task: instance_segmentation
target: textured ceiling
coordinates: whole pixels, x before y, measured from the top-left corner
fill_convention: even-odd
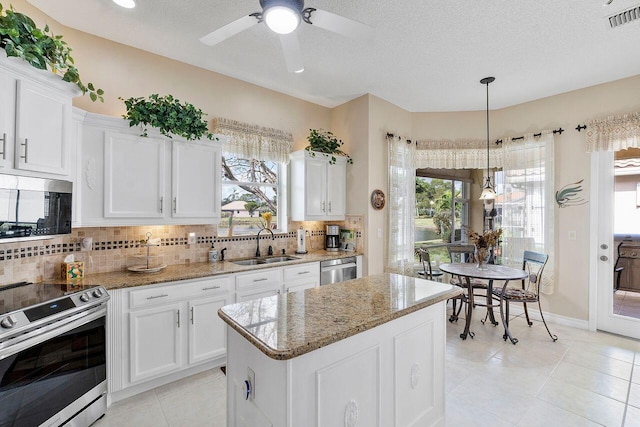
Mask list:
[[[374,27],[376,35],[369,41],[355,40],[306,24],[297,29],[305,66],[302,74],[288,74],[278,37],[261,23],[212,47],[199,43],[200,37],[242,16],[260,10],[259,0],[137,0],[138,7],[131,10],[119,8],[109,0],[27,0],[48,15],[67,26],[246,81],[328,107],[339,105],[368,92],[412,112],[480,110],[485,108],[485,88],[478,81],[485,76],[495,76],[497,81],[490,86],[491,109],[500,108],[581,88],[640,74],[640,20],[613,29],[609,28],[606,16],[638,4],[640,0],[615,0],[605,8],[605,0],[547,0],[525,1],[501,0],[442,0],[438,2],[421,0],[306,0],[305,5],[338,14]]]

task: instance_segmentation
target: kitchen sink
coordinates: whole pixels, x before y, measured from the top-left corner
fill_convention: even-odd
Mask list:
[[[289,261],[298,259],[297,257],[285,256],[277,256],[275,257],[271,257],[263,259],[263,262],[268,264],[271,263],[275,263]]]
[[[234,264],[246,266],[284,262],[298,259],[297,257],[287,256],[273,256],[275,257],[258,258],[254,258],[234,260],[229,260]]]

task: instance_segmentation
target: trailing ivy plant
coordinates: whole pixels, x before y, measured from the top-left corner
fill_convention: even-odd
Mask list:
[[[340,148],[344,143],[336,138],[332,132],[322,130],[310,129],[309,135],[307,138],[310,144],[304,149],[309,151],[311,156],[315,157],[315,152],[319,152],[331,155],[330,164],[336,164],[336,158],[333,154],[347,157],[347,163],[353,164],[353,161],[351,157],[340,149]]]
[[[103,102],[103,90],[95,88],[91,82],[86,85],[81,81],[78,70],[74,64],[74,59],[70,54],[72,50],[64,40],[63,36],[53,34],[47,25],[44,29],[39,29],[31,18],[21,13],[15,12],[12,6],[4,11],[0,3],[0,48],[3,48],[9,57],[19,57],[37,69],[47,70],[48,68],[54,73],[61,76],[63,81],[75,83],[83,94],[89,94],[91,101],[99,100]]]
[[[125,104],[127,112],[123,117],[129,121],[131,127],[139,125],[143,128],[141,136],[147,136],[146,126],[158,128],[162,134],[170,138],[174,135],[181,136],[188,140],[200,139],[204,136],[210,140],[214,139],[214,135],[207,131],[207,123],[203,119],[204,113],[189,103],[182,103],[171,95],[161,96],[152,93],[147,100],[143,97],[124,99],[119,97]]]

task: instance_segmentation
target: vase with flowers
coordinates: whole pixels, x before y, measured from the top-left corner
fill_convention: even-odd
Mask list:
[[[262,224],[263,228],[270,229],[271,229],[272,214],[270,211],[266,211],[262,213],[261,214]]]
[[[486,263],[488,262],[490,251],[493,247],[497,246],[502,233],[502,229],[492,230],[488,230],[481,234],[469,229],[468,232],[469,241],[475,246],[475,256],[478,269],[486,269]]]

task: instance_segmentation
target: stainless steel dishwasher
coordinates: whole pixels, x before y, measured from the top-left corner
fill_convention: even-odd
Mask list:
[[[348,280],[355,279],[357,276],[357,266],[356,257],[348,257],[346,258],[337,259],[326,261],[322,261],[320,264],[320,285],[324,285],[341,282]]]

